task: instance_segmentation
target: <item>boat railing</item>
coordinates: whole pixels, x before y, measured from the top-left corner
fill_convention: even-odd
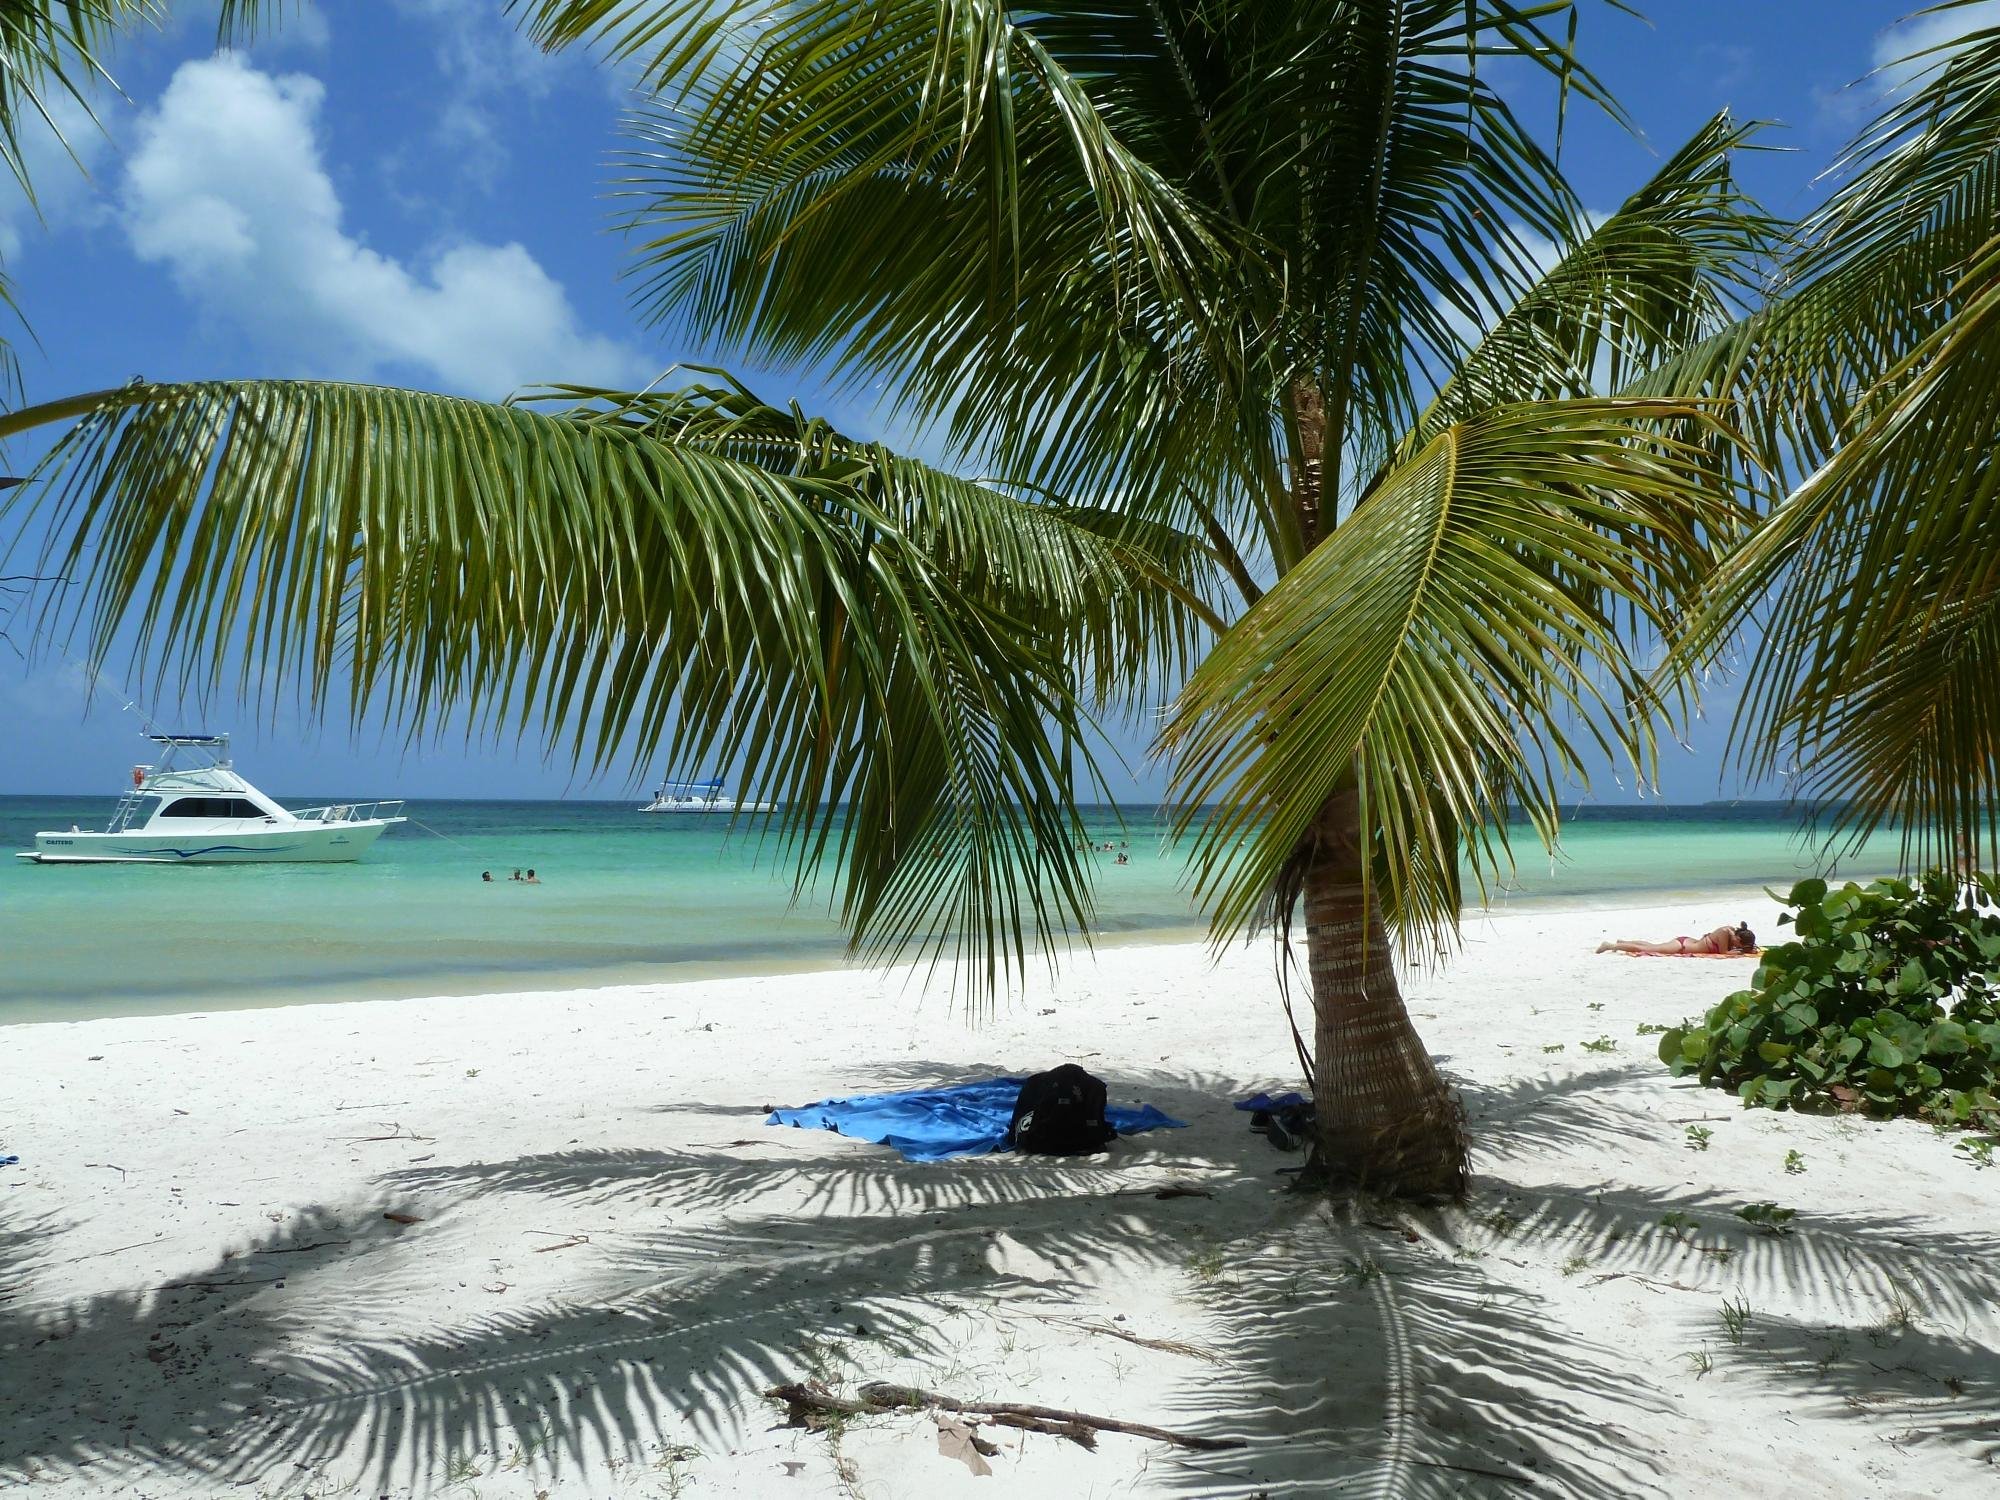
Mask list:
[[[318,807],[294,810],[292,816],[299,821],[326,824],[339,824],[399,817],[405,801],[399,800],[330,804]]]

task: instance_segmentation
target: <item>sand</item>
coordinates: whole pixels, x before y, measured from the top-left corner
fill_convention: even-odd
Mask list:
[[[1287,1157],[1247,1130],[1231,1099],[1293,1077],[1267,948],[1132,947],[1073,964],[977,1028],[904,975],[845,972],[540,994],[372,1002],[0,1028],[0,1148],[24,1159],[0,1171],[0,1483],[63,1496],[907,1496],[2000,1495],[2000,1181],[1922,1125],[1740,1112],[1730,1096],[1667,1077],[1639,1024],[1674,1022],[1748,979],[1749,966],[1592,956],[1601,937],[1669,935],[1774,911],[1732,899],[1666,911],[1512,914],[1474,924],[1454,964],[1407,980],[1417,1023],[1465,1097],[1476,1139],[1474,1191],[1463,1208],[1416,1211],[1286,1193]],[[1042,1066],[1071,1058],[1189,1123],[1083,1164],[997,1157],[924,1165],[825,1133],[765,1128],[766,1106]],[[1212,1455],[1110,1433],[1091,1452],[1058,1437],[991,1428],[990,1477],[941,1452],[936,1420],[911,1412],[796,1430],[761,1391],[804,1377],[847,1391],[868,1380],[910,1381],[966,1399],[1029,1401],[1249,1442]],[[1796,1208],[1795,1233],[1759,1234],[1734,1213],[1758,1201]],[[1171,1182],[1211,1195],[1155,1198]]]

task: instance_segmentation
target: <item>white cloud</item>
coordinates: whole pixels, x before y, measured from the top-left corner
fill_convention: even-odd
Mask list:
[[[84,106],[68,94],[51,92],[46,100],[55,129],[39,116],[26,112],[21,122],[21,154],[36,196],[32,204],[12,175],[0,168],[0,262],[12,263],[45,231],[91,222],[103,212],[91,175],[101,163],[110,144],[103,129]]]
[[[434,56],[442,88],[433,133],[437,142],[455,153],[457,171],[489,191],[508,162],[503,137],[504,113],[547,97],[565,71],[577,68],[585,60],[569,55],[544,53],[494,0],[394,0],[398,11],[428,25],[435,39]]]
[[[347,231],[338,194],[323,164],[316,128],[324,87],[309,75],[268,75],[229,54],[183,64],[139,128],[122,183],[123,222],[136,255],[168,266],[184,293],[216,317],[236,322],[279,354],[301,361],[310,373],[365,379],[411,367],[453,390],[490,397],[545,379],[611,384],[643,383],[653,371],[634,351],[582,329],[563,289],[521,245],[458,244],[412,265],[378,252]]]
[[[1944,49],[1977,31],[2000,26],[2000,0],[1981,0],[1963,7],[1913,17],[1878,34],[1874,45],[1873,63],[1878,72],[1877,81],[1886,92],[1899,89],[1934,69],[1946,55],[1933,49]]]

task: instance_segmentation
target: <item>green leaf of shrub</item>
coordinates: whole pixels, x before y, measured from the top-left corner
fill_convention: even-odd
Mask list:
[[[1961,1054],[1968,1051],[1970,1043],[1967,1029],[1954,1020],[1943,1020],[1932,1026],[1925,1038],[1924,1047],[1925,1053],[1945,1055]]]

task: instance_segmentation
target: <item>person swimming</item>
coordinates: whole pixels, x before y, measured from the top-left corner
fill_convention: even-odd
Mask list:
[[[481,879],[483,883],[492,883],[493,877],[490,870],[484,870],[481,875]]]
[[[1722,926],[1700,936],[1679,936],[1667,942],[1650,942],[1643,940],[1612,940],[1599,944],[1596,953],[1617,952],[1637,956],[1667,956],[1684,957],[1719,956],[1756,953],[1756,935],[1746,923],[1740,923],[1733,927]]]

